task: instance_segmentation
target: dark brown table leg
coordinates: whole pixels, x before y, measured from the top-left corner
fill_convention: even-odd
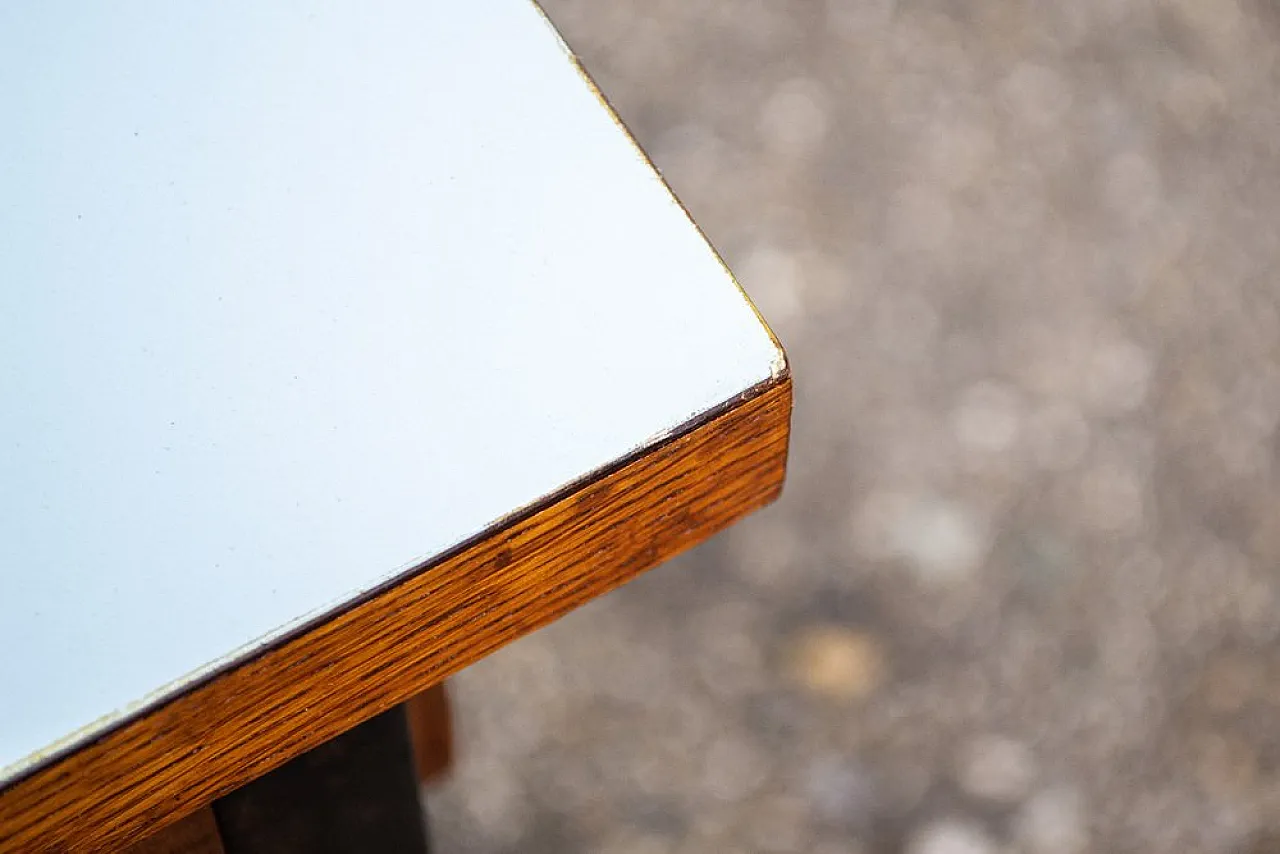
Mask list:
[[[444,775],[452,765],[454,756],[452,716],[445,684],[441,683],[413,697],[405,705],[415,757],[415,765],[420,782],[427,782]]]
[[[427,854],[428,843],[405,707],[401,706],[374,718],[217,801],[213,806],[226,854],[350,854],[354,852],[383,852]]]
[[[127,854],[225,854],[212,808],[206,807],[187,816],[175,823],[167,826],[158,833],[127,849]]]
[[[127,854],[242,854],[246,852],[426,852],[427,844],[417,785],[445,774],[453,761],[452,717],[445,686],[441,684],[419,694],[401,706],[300,757],[209,807],[197,811],[129,849]]]

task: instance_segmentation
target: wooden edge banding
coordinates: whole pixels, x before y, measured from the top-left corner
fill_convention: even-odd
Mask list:
[[[0,791],[0,851],[118,851],[323,742],[441,682],[451,674],[704,539],[779,495],[784,477],[791,410],[790,377],[770,381],[706,421],[502,527],[368,599],[129,722]]]

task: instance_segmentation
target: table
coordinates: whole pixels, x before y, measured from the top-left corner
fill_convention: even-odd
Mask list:
[[[711,534],[778,495],[784,474],[791,401],[790,372],[779,344],[537,8],[526,0],[228,3],[56,2],[0,7],[0,282],[0,696],[0,850],[122,848],[447,678],[449,674]]]

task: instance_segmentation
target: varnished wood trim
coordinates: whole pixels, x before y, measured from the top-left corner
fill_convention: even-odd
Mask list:
[[[137,718],[0,791],[0,851],[116,851],[439,682],[460,669],[700,541],[776,497],[782,487],[789,435],[791,383],[785,376],[759,388],[706,421],[493,531],[393,586]]]
[[[126,854],[224,854],[224,849],[212,808],[205,807],[187,815],[127,849]]]

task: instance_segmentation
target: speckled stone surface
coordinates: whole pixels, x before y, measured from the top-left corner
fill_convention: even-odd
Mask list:
[[[453,779],[429,793],[440,851],[641,854],[802,851],[823,854],[1072,854],[1115,851],[1262,854],[1280,850],[1280,224],[1280,11],[1267,0],[1075,0],[1071,3],[919,0],[547,0],[547,10],[789,347],[797,388],[792,471],[784,500],[718,539],[474,667],[455,680],[462,761]]]

